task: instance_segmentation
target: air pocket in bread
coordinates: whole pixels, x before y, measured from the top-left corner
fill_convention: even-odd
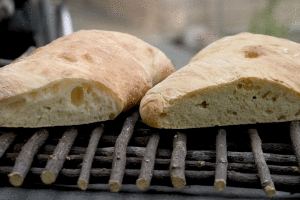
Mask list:
[[[247,33],[242,33],[237,35],[226,37],[213,43],[202,50],[191,60],[189,64],[171,75],[146,93],[145,97],[141,100],[140,110],[141,116],[144,122],[150,126],[158,128],[178,129],[247,124],[290,121],[300,119],[300,44],[284,39],[263,35]]]
[[[83,124],[114,119],[122,112],[138,104],[147,91],[175,71],[171,62],[160,50],[133,36],[123,33],[95,30],[79,31],[58,39],[47,45],[38,49],[29,56],[4,67],[0,69],[0,127],[40,127]]]

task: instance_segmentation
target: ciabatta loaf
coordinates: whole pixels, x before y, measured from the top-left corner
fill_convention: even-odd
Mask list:
[[[175,71],[171,61],[160,50],[133,36],[123,33],[94,30],[76,32],[58,39],[47,45],[38,49],[29,56],[4,67],[0,69],[0,127],[40,127],[83,124],[113,119],[123,111],[128,109],[139,103],[141,99],[148,90]]]
[[[269,36],[246,33],[242,33],[237,35],[223,38],[208,46],[197,54],[190,62],[190,63],[170,76],[147,92],[141,102],[140,109],[141,116],[144,122],[150,126],[158,128],[178,129],[204,127],[245,124],[291,121],[292,120],[300,120],[300,44],[285,39],[281,39]]]

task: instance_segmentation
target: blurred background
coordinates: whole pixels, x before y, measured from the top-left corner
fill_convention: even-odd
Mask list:
[[[195,36],[195,38],[189,38],[186,40],[199,39],[203,38],[203,45],[206,45],[214,40],[225,35],[235,34],[239,32],[247,31],[295,39],[292,32],[300,30],[300,1],[294,0],[160,0],[156,1],[152,0],[90,0],[86,1],[82,0],[67,1],[67,5],[69,6],[74,26],[74,30],[87,29],[98,29],[115,30],[129,33],[145,39],[154,35],[159,36],[182,36],[182,34],[191,34],[188,36]]]
[[[9,40],[9,45],[0,51],[0,57],[12,59],[24,52],[29,45],[42,46],[61,36],[83,29],[98,29],[125,32],[136,36],[159,48],[166,53],[174,63],[176,69],[183,67],[193,55],[206,46],[216,40],[225,36],[247,31],[249,32],[270,35],[289,39],[298,42],[300,41],[300,1],[296,0],[0,0],[0,23],[1,45]]]

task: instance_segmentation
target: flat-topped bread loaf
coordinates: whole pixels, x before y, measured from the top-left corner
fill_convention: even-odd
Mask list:
[[[144,122],[150,126],[158,128],[177,129],[246,124],[289,121],[300,119],[300,44],[284,39],[263,35],[246,33],[242,33],[237,35],[226,37],[215,42],[205,48],[201,51],[191,60],[189,64],[171,75],[146,93],[145,97],[141,100],[140,110],[141,116]]]
[[[95,30],[79,31],[58,39],[43,47],[39,48],[30,55],[0,69],[0,127],[40,127],[83,124],[113,119],[122,112],[138,104],[147,91],[175,71],[171,61],[160,50],[133,36],[123,33]]]

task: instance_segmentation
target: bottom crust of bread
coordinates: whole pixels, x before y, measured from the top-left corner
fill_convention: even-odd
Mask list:
[[[123,103],[116,95],[103,85],[99,83],[78,79],[64,79],[61,81],[53,82],[45,87],[7,99],[1,102],[0,111],[0,127],[33,127],[65,126],[72,125],[85,124],[102,121],[112,120],[122,112],[124,106]]]
[[[296,120],[300,120],[300,94],[281,83],[265,79],[261,79],[254,77],[239,79],[229,83],[210,87],[194,91],[183,95],[168,102],[159,94],[153,94],[144,100],[140,109],[143,122],[155,128],[176,129],[181,129],[230,125],[276,122],[280,122]]]

